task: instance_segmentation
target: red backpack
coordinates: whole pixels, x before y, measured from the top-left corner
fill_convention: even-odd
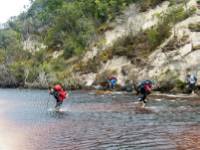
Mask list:
[[[62,89],[64,88],[60,87],[62,86],[58,84],[54,86],[54,90],[58,93],[58,98],[60,101],[64,101],[64,100],[66,97],[67,96],[67,92]]]
[[[59,100],[64,101],[65,97],[66,99],[67,93],[63,90],[61,90],[59,93]]]
[[[145,91],[149,93],[150,93],[152,89],[152,85],[150,84],[145,84],[144,87]]]

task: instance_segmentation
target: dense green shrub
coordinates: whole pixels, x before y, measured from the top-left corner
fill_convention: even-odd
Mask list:
[[[50,62],[51,69],[56,72],[62,71],[66,69],[67,69],[67,65],[64,59],[59,57],[60,58],[54,59]]]
[[[141,11],[146,11],[150,8],[154,7],[162,2],[166,1],[164,0],[147,0],[143,1],[144,0],[140,1],[139,1],[141,9]]]
[[[20,85],[24,85],[25,77],[25,66],[24,62],[16,62],[14,63],[9,65],[10,71],[11,73],[15,78]]]
[[[22,13],[18,18],[9,21],[9,26],[14,30],[21,33],[22,37],[26,39],[28,34],[36,35],[38,39],[44,40],[49,49],[58,50],[64,50],[64,57],[67,59],[74,55],[79,55],[83,53],[93,37],[96,33],[103,32],[107,30],[113,28],[107,23],[114,19],[117,15],[121,14],[124,9],[130,4],[136,2],[140,4],[142,9],[147,9],[155,6],[164,0],[99,0],[74,0],[74,1],[56,0],[58,1],[52,0],[45,1],[41,0],[32,1],[31,6],[27,13]]]
[[[186,82],[181,81],[183,80],[177,79],[175,83],[175,85],[177,89],[177,90],[181,90],[183,92],[185,90],[186,86]]]

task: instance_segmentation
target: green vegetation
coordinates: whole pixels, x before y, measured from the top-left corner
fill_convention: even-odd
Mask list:
[[[199,23],[193,24],[189,24],[189,29],[194,32],[200,32],[200,21]]]
[[[38,39],[43,41],[50,51],[64,50],[64,57],[67,59],[74,55],[79,55],[85,52],[94,35],[113,28],[109,24],[110,20],[111,21],[125,9],[129,4],[138,2],[141,7],[141,9],[146,10],[151,7],[153,7],[165,0],[94,0],[76,0],[72,1],[58,0],[47,0],[49,1],[41,0],[34,0],[28,12],[22,13],[19,17],[11,19],[8,23],[9,28],[20,34],[22,39],[28,39],[29,35],[33,36]]]
[[[158,80],[158,84],[159,86],[157,90],[161,91],[162,92],[170,91],[174,89],[176,84],[176,82],[178,78],[177,79],[178,75],[177,72],[173,70],[173,71],[169,69],[167,70],[161,74],[159,75]]]
[[[185,43],[189,42],[189,36],[184,36],[180,39],[177,38],[177,36],[174,36],[162,49],[163,52],[172,51],[177,49],[185,45]]]
[[[42,27],[45,25],[48,27],[40,33],[38,34],[42,34],[46,45],[48,46],[48,49],[59,50],[64,50],[64,57],[69,58],[74,55],[79,55],[83,53],[91,40],[96,33],[99,26],[103,28],[101,25],[113,19],[117,15],[121,13],[121,11],[130,3],[135,1],[133,0],[105,0],[101,1],[97,0],[96,1],[92,0],[82,0],[68,1],[60,0],[54,1],[56,0],[43,1],[39,0],[35,0],[32,5],[28,12],[29,17],[37,21],[42,20],[37,25]],[[39,9],[39,13],[35,11]]]
[[[74,70],[75,72],[79,72],[86,73],[86,74],[92,72],[96,73],[98,70],[99,64],[96,59],[94,59],[90,60],[92,59],[88,60],[87,62],[80,61],[74,65]]]
[[[139,1],[140,7],[141,7],[141,11],[146,11],[150,8],[152,8],[156,6],[160,3],[166,1],[164,0],[146,0],[145,2],[143,1]]]
[[[181,81],[183,80],[177,79],[175,83],[175,85],[177,89],[177,90],[181,91],[185,90],[187,84],[186,83],[186,82]]]
[[[69,63],[68,60],[74,57],[80,58],[89,48],[90,44],[100,37],[104,32],[113,28],[113,26],[109,23],[114,20],[116,16],[120,15],[127,6],[132,3],[138,3],[138,5],[141,9],[141,11],[145,11],[156,6],[165,0],[72,0],[32,0],[31,6],[27,12],[21,13],[18,17],[14,17],[9,20],[3,29],[0,29],[0,71],[2,72],[0,76],[0,86],[6,86],[6,84],[10,86],[23,86],[30,85],[34,87],[46,87],[56,82],[61,82],[66,86],[73,88],[79,88],[83,86],[76,75],[76,72],[87,73],[93,72],[97,73],[101,63],[110,59],[115,55],[123,55],[132,58],[136,56],[147,56],[170,35],[170,30],[175,23],[182,20],[190,15],[181,8],[172,9],[168,13],[160,14],[158,24],[150,29],[143,31],[136,36],[130,34],[116,42],[113,47],[104,51],[100,51],[96,57],[87,62],[83,62],[78,59]],[[36,46],[32,43],[35,50],[31,51],[24,50],[24,42],[30,41],[38,41],[47,47]],[[97,44],[103,45],[105,41],[102,37]],[[52,56],[54,52],[61,53],[58,57],[54,58]]]
[[[167,38],[171,35],[171,30],[172,28],[176,23],[181,21],[185,19],[194,13],[195,9],[191,9],[189,10],[189,14],[184,10],[183,6],[179,6],[177,7],[175,6],[171,8],[166,12],[159,14],[158,17],[159,21],[157,25],[156,25],[151,28],[141,32],[135,36],[132,35],[132,33],[129,34],[116,41],[112,48],[110,48],[105,52],[107,53],[105,56],[104,52],[100,55],[102,59],[102,61],[105,61],[114,55],[122,56],[126,56],[130,58],[137,58],[135,57],[145,58],[154,50]]]
[[[163,92],[184,92],[186,88],[186,82],[183,82],[185,81],[179,79],[179,70],[173,70],[167,69],[166,71],[159,75],[157,79],[158,81],[158,85],[159,85],[156,90]]]

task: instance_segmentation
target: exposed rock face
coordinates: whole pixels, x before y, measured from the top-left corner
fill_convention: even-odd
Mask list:
[[[98,73],[99,74],[92,74],[88,86],[95,82],[95,76],[103,73],[108,70],[114,71],[114,75],[118,78],[118,84],[123,86],[127,80],[136,81],[146,79],[152,79],[158,81],[170,80],[174,78],[185,81],[185,77],[188,70],[193,73],[197,75],[198,79],[200,79],[200,60],[199,62],[200,54],[200,32],[194,31],[189,28],[190,24],[200,24],[200,16],[198,15],[199,11],[197,13],[189,18],[175,25],[171,36],[162,43],[159,48],[152,53],[145,61],[143,65],[137,65],[130,62],[132,61],[125,57],[113,57],[113,59],[108,61],[104,64],[102,64]],[[146,29],[156,24],[157,20],[155,16],[156,14],[167,10],[169,3],[165,1],[163,4],[155,8],[144,13],[139,13],[135,6],[136,5],[132,5],[124,15],[122,18],[118,19],[118,23],[114,29],[106,32],[105,35],[105,46],[109,47],[118,39],[124,35],[131,31],[136,35],[141,29]],[[98,48],[94,48],[94,51],[87,52],[86,56],[90,56],[90,58],[96,56],[99,50]],[[196,6],[196,0],[190,0],[187,6],[190,7]],[[200,85],[200,80],[198,80],[198,81]],[[140,26],[140,28],[137,27]]]
[[[158,20],[157,19],[156,14],[158,14],[162,12],[167,10],[169,3],[169,2],[165,1],[162,5],[158,6],[155,8],[143,13],[139,13],[138,8],[137,6],[133,5],[132,5],[125,11],[123,16],[121,16],[121,22],[123,23],[116,25],[116,26],[113,30],[105,32],[106,45],[112,45],[117,39],[126,35],[130,32],[134,35],[135,35],[142,30],[144,30],[151,27],[156,24]],[[118,20],[120,20],[119,18]]]
[[[88,87],[92,86],[93,82],[94,83],[96,76],[96,74],[94,73],[88,73],[90,74],[85,74],[80,77],[83,79],[81,79],[84,83],[83,84]]]
[[[111,60],[110,60],[105,64],[101,66],[101,70],[100,70],[99,74],[101,74],[106,71],[109,70],[113,71],[113,75],[117,76],[118,80],[118,83],[123,86],[125,85],[125,81],[127,80],[127,76],[129,72],[128,73],[128,69],[126,70],[125,71],[124,67],[129,66],[131,65],[131,61],[129,60],[125,57],[115,57]]]
[[[90,59],[94,57],[98,54],[98,51],[104,50],[109,47],[118,39],[130,33],[130,32],[134,35],[135,35],[142,30],[144,30],[151,27],[156,24],[158,20],[156,16],[156,14],[160,13],[167,10],[169,4],[168,0],[161,5],[157,7],[146,12],[140,13],[137,6],[135,4],[131,5],[130,5],[128,9],[124,11],[123,15],[119,16],[114,23],[115,24],[113,29],[111,30],[106,31],[104,34],[103,46],[99,47],[95,46],[91,48],[91,51],[88,51],[85,55],[83,60],[86,62]]]
[[[195,74],[198,75],[200,70],[200,62],[198,61],[200,57],[200,49],[198,49],[200,40],[200,37],[198,32],[193,32],[188,28],[189,24],[194,23],[199,23],[200,21],[200,16],[196,15],[195,15],[176,25],[176,36],[178,39],[182,39],[183,37],[187,37],[188,40],[185,41],[180,48],[171,50],[169,51],[163,52],[162,49],[164,47],[168,44],[170,39],[172,40],[174,38],[174,34],[168,39],[166,41],[160,48],[150,55],[148,61],[151,68],[149,71],[148,66],[144,69],[140,71],[140,74],[139,79],[146,78],[159,78],[159,76],[169,70],[172,71],[177,72],[178,77],[180,80],[184,80],[187,72],[187,70],[189,70]],[[181,41],[176,41],[179,42]]]

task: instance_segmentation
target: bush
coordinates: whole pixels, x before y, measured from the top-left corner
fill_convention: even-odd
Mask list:
[[[33,69],[29,70],[29,72],[26,82],[32,83],[35,82],[39,74],[39,70],[36,68],[31,68]]]
[[[100,74],[97,74],[95,81],[100,83],[101,82],[106,82],[108,77],[115,75],[116,75],[117,71],[116,73],[116,70],[106,70]]]
[[[9,68],[11,73],[15,78],[18,84],[21,84],[19,85],[23,86],[25,82],[25,66],[24,62],[16,62],[14,63],[9,65]]]
[[[174,26],[175,23],[176,25],[176,23],[181,21],[189,17],[195,13],[196,12],[196,8],[194,7],[192,7],[187,10],[185,10],[183,5],[182,5],[178,6],[179,7],[175,6],[171,7],[167,13],[161,14],[161,17],[165,23],[168,23]]]
[[[162,49],[163,52],[172,51],[177,49],[183,46],[188,42],[189,42],[189,36],[187,35],[188,36],[184,36],[180,39],[177,38],[177,36],[173,37]]]
[[[45,50],[40,50],[36,52],[35,52],[33,56],[33,58],[36,64],[37,62],[39,64],[44,62],[47,58],[47,51]]]
[[[50,62],[50,66],[52,70],[53,71],[57,72],[62,71],[66,69],[67,69],[67,65],[64,59],[60,57],[56,58],[58,59],[54,59]]]
[[[97,30],[98,34],[99,32],[100,34],[105,32],[109,30],[113,30],[111,29],[115,28],[108,23],[103,23],[105,24],[100,25]]]
[[[109,22],[113,20],[117,15],[121,14],[124,9],[131,3],[139,2],[142,8],[146,9],[150,7],[153,7],[165,0],[101,0],[80,0],[68,1],[60,0],[55,2],[51,0],[52,1],[34,1],[31,6],[27,13],[20,16],[20,19],[15,22],[14,21],[9,23],[11,27],[16,30],[26,33],[26,29],[33,34],[38,34],[43,36],[45,43],[49,49],[54,50],[64,50],[64,57],[67,59],[74,55],[79,55],[83,53],[95,34],[104,32],[113,28],[113,27],[109,25]],[[22,23],[25,22],[25,24]]]
[[[194,24],[193,23],[191,24],[189,24],[189,29],[194,32],[200,32],[200,22]]]
[[[167,24],[164,24],[164,21],[163,23],[159,23],[157,26],[150,29],[146,31],[147,35],[147,39],[149,47],[149,52],[151,52],[161,44],[165,39],[169,37],[171,33],[170,31],[171,27]]]
[[[159,75],[158,80],[157,78],[158,82],[158,86],[156,90],[158,90],[162,92],[169,92],[173,90],[176,86],[176,82],[178,78],[178,73],[175,71],[168,69],[166,71]]]
[[[166,39],[170,36],[172,27],[174,26],[174,24],[187,18],[188,17],[188,13],[184,10],[182,6],[178,6],[180,7],[174,7],[170,8],[167,12],[159,14],[158,16],[159,20],[158,24],[149,29],[142,31],[135,36],[134,37],[131,33],[121,38],[116,41],[111,49],[113,55],[126,56],[130,58],[134,58],[138,57],[143,58],[148,57],[149,54],[153,51]],[[189,15],[193,14],[194,13],[190,12]]]
[[[113,55],[126,56],[130,58],[139,57],[143,58],[148,57],[148,55],[168,37],[169,37],[170,33],[170,26],[160,23],[160,24],[144,31],[142,31],[135,36],[132,36],[131,34],[117,40],[113,46],[112,51]]]
[[[175,83],[176,88],[179,90],[183,91],[186,87],[186,83],[182,81],[179,79],[177,79]]]
[[[65,45],[64,53],[63,54],[65,59],[67,59],[71,57],[75,54],[74,51],[74,47],[69,44],[71,43],[69,43]]]
[[[56,83],[60,83],[65,87],[63,88],[70,89],[80,89],[82,86],[82,84],[78,76],[77,76],[73,73],[71,69],[67,70],[65,70],[56,74],[57,78],[57,79],[58,80],[54,81],[54,85]]]
[[[0,49],[0,64],[1,64],[5,63],[6,59],[6,55],[5,51],[4,51]]]
[[[144,0],[146,1],[141,1],[139,2],[140,6],[140,10],[143,12],[149,10],[147,9],[152,8],[156,6],[162,2],[166,1],[164,0]]]
[[[100,65],[98,61],[98,59],[94,59],[96,58],[92,59],[91,59],[86,62],[80,61],[74,65],[74,71],[76,72],[87,73],[94,72],[94,73],[98,71],[98,66]]]
[[[99,61],[101,62],[105,62],[104,63],[106,62],[113,57],[112,50],[113,49],[106,49],[108,50],[101,51],[98,56],[99,57],[95,59]]]

